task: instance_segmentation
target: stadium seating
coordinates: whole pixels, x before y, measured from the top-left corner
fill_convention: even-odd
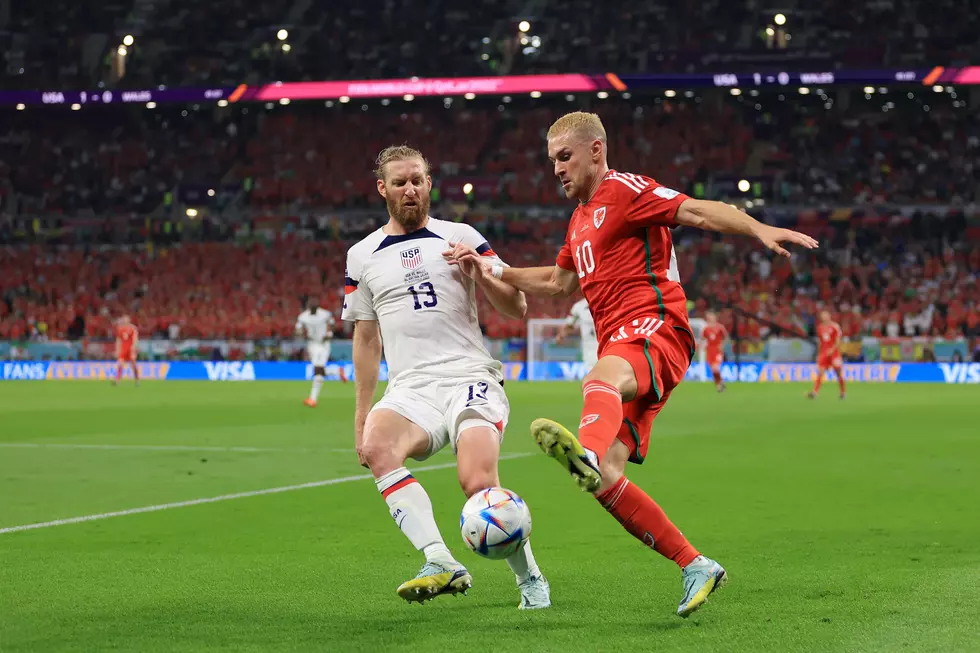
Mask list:
[[[980,121],[955,89],[876,89],[871,93],[814,88],[812,93],[684,93],[604,100],[576,97],[388,100],[231,107],[131,106],[4,110],[0,136],[0,338],[65,338],[80,314],[90,337],[105,337],[113,314],[132,312],[146,333],[162,335],[179,323],[183,337],[289,338],[301,297],[317,292],[329,308],[339,308],[345,249],[380,224],[382,210],[371,171],[376,151],[393,142],[419,146],[431,161],[437,188],[432,213],[473,223],[510,263],[527,265],[551,262],[562,240],[569,207],[553,181],[542,140],[548,125],[562,113],[579,107],[599,112],[607,128],[613,167],[652,174],[663,183],[707,198],[754,201],[753,211],[771,222],[798,224],[829,244],[820,254],[773,261],[753,245],[678,232],[678,255],[696,311],[723,307],[723,319],[743,335],[754,338],[776,330],[808,334],[819,305],[833,307],[850,338],[865,334],[978,334],[978,225],[965,217],[980,200]],[[135,4],[52,1],[14,4],[0,41],[6,53],[3,88],[96,88],[123,34],[135,34],[120,86],[143,87],[294,80],[585,71],[682,72],[758,66],[762,55],[853,66],[930,65],[980,56],[980,13],[955,0],[937,0],[927,6],[907,0],[868,5],[860,11],[836,0],[816,11],[785,9],[792,38],[775,48],[764,33],[770,13],[716,0],[684,7],[658,1],[621,8],[577,0],[528,3],[479,1],[458,12],[445,0],[387,2],[369,11],[351,0],[319,5],[302,0],[281,5],[231,1],[150,0]],[[524,324],[498,316],[482,301],[481,316],[488,337],[522,337]],[[530,316],[564,316],[572,300],[531,299]],[[886,205],[944,205],[954,210],[904,216]],[[516,22],[527,17],[538,46],[521,45]],[[748,195],[733,190],[732,179],[762,180]],[[461,195],[466,180],[477,185],[470,199]]]
[[[860,7],[838,0],[820,5],[819,9],[782,7],[788,20],[781,30],[791,38],[767,36],[765,28],[772,25],[772,9],[715,0],[682,6],[662,0],[638,4],[545,0],[533,3],[483,0],[467,3],[465,9],[445,0],[411,0],[368,7],[353,0],[339,0],[326,4],[297,0],[285,3],[253,3],[237,0],[203,3],[181,0],[100,3],[55,1],[40,3],[17,3],[0,38],[8,57],[3,86],[31,88],[90,87],[107,78],[107,61],[125,33],[135,34],[137,44],[130,49],[122,86],[147,88],[160,84],[231,85],[246,82],[553,72],[614,72],[622,73],[711,71],[780,66],[780,61],[803,61],[831,71],[841,65],[861,68],[944,65],[978,56],[980,19],[969,1],[939,0],[925,4],[911,0],[870,3]],[[530,20],[529,43],[521,43],[517,25],[522,17]],[[280,42],[277,32],[287,28],[288,38]]]
[[[245,211],[290,213],[378,206],[372,170],[375,153],[387,144],[404,142],[420,147],[432,163],[436,187],[476,178],[487,180],[473,198],[479,205],[564,205],[563,199],[551,176],[541,135],[558,115],[576,106],[559,98],[532,104],[476,102],[447,109],[433,102],[384,107],[377,103],[328,108],[310,105],[222,112],[181,107],[155,110],[127,107],[63,113],[54,121],[49,111],[10,112],[0,131],[0,213],[35,217],[154,213],[173,190],[180,200],[194,191],[194,206],[209,204],[212,213],[231,206],[234,219]],[[619,169],[652,173],[662,182],[692,193],[696,182],[705,185],[707,196],[722,199],[732,195],[715,181],[750,175],[767,181],[761,198],[781,204],[817,204],[949,202],[957,206],[980,201],[980,121],[954,93],[904,92],[852,97],[853,107],[839,110],[821,88],[811,96],[714,97],[702,102],[700,96],[678,100],[611,100],[591,105],[608,127],[612,164]],[[209,200],[203,190],[218,188],[221,192]]]
[[[334,240],[317,241],[286,234],[269,243],[206,242],[141,248],[84,248],[8,247],[0,249],[0,339],[64,338],[77,314],[85,317],[89,337],[106,337],[112,316],[130,312],[148,335],[165,337],[171,323],[179,324],[182,337],[248,339],[289,337],[303,297],[314,293],[335,312],[341,306],[344,253],[352,241]],[[849,337],[888,335],[980,336],[980,248],[963,238],[963,225],[947,220],[921,218],[899,224],[861,226],[853,223],[825,236],[825,247],[817,254],[798,254],[792,260],[772,259],[749,241],[718,240],[692,232],[679,232],[677,249],[683,278],[700,314],[709,307],[724,308],[722,319],[732,328],[733,311],[761,319],[741,319],[737,335],[754,339],[775,332],[809,336],[819,307],[831,307]],[[515,265],[548,264],[558,250],[555,242],[529,241],[505,232],[493,245],[504,258]],[[481,299],[480,313],[487,337],[523,337],[525,323],[500,317]],[[530,317],[563,317],[574,300],[529,299]],[[560,219],[542,221],[542,231],[559,232],[565,223]]]

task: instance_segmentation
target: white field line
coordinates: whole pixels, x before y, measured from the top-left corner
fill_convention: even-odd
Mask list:
[[[294,485],[284,486],[170,503],[153,505],[130,509],[16,526],[0,528],[0,534],[24,531],[106,519],[111,518],[192,506],[306,489],[364,480],[373,480],[372,474],[361,474]],[[411,468],[411,472],[440,470],[456,467],[456,462]],[[514,453],[501,455],[500,460],[521,458],[533,455],[530,453]]]
[[[286,448],[235,446],[162,445],[91,444],[79,443],[20,443],[0,442],[0,448],[62,449],[126,450],[143,451],[187,451],[210,452],[234,452],[255,453],[270,452],[321,453],[353,453],[355,449],[347,448]]]

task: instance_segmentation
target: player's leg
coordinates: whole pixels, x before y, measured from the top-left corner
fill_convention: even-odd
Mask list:
[[[721,370],[723,359],[721,354],[709,355],[709,359],[711,360],[711,365],[712,377],[717,391],[724,391],[725,387],[721,374]]]
[[[404,465],[408,457],[422,458],[432,453],[437,447],[430,432],[408,418],[405,414],[414,414],[420,423],[428,423],[442,418],[439,413],[419,399],[389,394],[369,414],[365,429],[362,452],[395,523],[412,544],[425,555],[426,561],[418,575],[398,588],[398,595],[409,601],[423,601],[442,594],[464,591],[470,587],[472,580],[466,569],[455,560],[447,547],[435,521],[431,501],[425,490]]]
[[[583,490],[595,493],[601,482],[599,468],[600,462],[614,440],[622,422],[622,397],[635,395],[637,387],[636,377],[630,364],[618,355],[606,353],[586,376],[582,383],[583,407],[577,436],[560,424],[552,420],[541,418],[532,422],[531,431],[540,448],[566,468]]]
[[[137,358],[135,354],[130,358],[129,362],[133,375],[135,383],[137,387],[139,386],[140,378]]]
[[[631,535],[658,553],[676,563],[681,570],[684,591],[677,613],[684,618],[700,607],[711,593],[725,583],[727,575],[723,567],[714,561],[701,555],[667,516],[663,509],[647,493],[626,478],[625,469],[627,462],[642,463],[647,451],[653,422],[669,396],[669,391],[662,400],[651,406],[641,398],[624,406],[625,417],[621,431],[601,465],[602,485],[595,498]]]
[[[625,466],[630,459],[637,460],[642,454],[638,447],[646,447],[652,418],[659,411],[659,407],[648,417],[639,421],[632,415],[625,419],[622,428],[624,439],[635,440],[639,437],[638,429],[647,430],[641,445],[639,440],[629,445],[618,438],[601,464],[602,484],[595,496],[601,505],[614,516],[625,529],[637,539],[683,568],[692,562],[699,554],[670,520],[658,504],[641,489],[625,477]]]
[[[833,362],[834,366],[833,368],[837,376],[840,392],[840,399],[845,399],[846,385],[844,376],[843,363],[842,358],[838,357]]]
[[[450,424],[456,425],[457,436],[454,444],[457,456],[457,468],[460,485],[467,498],[484,489],[500,485],[498,469],[501,439],[509,410],[508,400],[502,388],[494,382],[487,382],[475,385],[473,394],[467,389],[452,402],[448,415]],[[550,586],[538,568],[529,541],[505,560],[515,576],[521,595],[520,609],[539,609],[551,607]],[[477,401],[468,400],[472,395]],[[481,393],[485,401],[479,401]]]
[[[122,355],[117,359],[116,366],[116,372],[115,377],[113,381],[113,385],[117,385],[121,382],[125,366],[126,358]]]
[[[593,342],[583,342],[582,347],[582,356],[586,369],[590,370],[594,368],[598,361],[597,345]]]
[[[327,360],[327,354],[322,345],[312,344],[308,346],[308,356],[314,371],[310,393],[304,404],[310,407],[315,407],[325,378],[325,367]]]
[[[822,362],[818,362],[817,373],[814,383],[814,387],[808,394],[810,399],[816,398],[819,393],[827,367]]]

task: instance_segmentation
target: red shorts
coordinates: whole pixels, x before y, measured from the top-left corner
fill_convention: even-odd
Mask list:
[[[136,360],[135,352],[131,349],[122,349],[119,354],[117,360],[121,362],[128,362]]]
[[[624,359],[632,366],[638,385],[636,398],[623,404],[623,424],[617,436],[630,450],[630,462],[641,464],[647,455],[653,422],[665,404],[672,391],[686,375],[694,354],[694,339],[687,330],[665,326],[649,340],[644,339],[610,345],[602,352],[602,356],[616,356]]]
[[[708,350],[706,356],[706,361],[709,367],[713,369],[720,368],[724,361],[724,353],[721,351]]]
[[[843,362],[839,351],[833,351],[831,352],[820,352],[817,359],[818,368],[825,369],[830,368],[841,367]]]

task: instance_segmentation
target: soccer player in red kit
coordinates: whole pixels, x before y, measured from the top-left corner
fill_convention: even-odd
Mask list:
[[[653,421],[690,365],[695,348],[669,230],[681,224],[721,232],[754,236],[772,251],[789,256],[779,243],[790,242],[814,249],[818,243],[804,234],[764,225],[725,203],[694,200],[645,176],[613,171],[607,166],[607,141],[604,127],[596,114],[577,112],[565,115],[552,125],[547,136],[548,155],[567,196],[579,202],[570,220],[565,240],[554,266],[520,269],[486,263],[473,249],[458,245],[447,256],[451,263],[482,264],[494,276],[530,294],[568,296],[581,288],[594,316],[600,345],[598,362],[583,381],[584,404],[577,436],[553,420],[537,419],[530,428],[542,451],[557,459],[583,489],[594,493],[599,503],[617,519],[629,533],[681,567],[684,594],[676,613],[684,618],[694,612],[727,577],[724,568],[695,549],[651,497],[624,476],[626,461],[641,463],[646,454]]]
[[[843,333],[841,327],[833,321],[829,311],[824,310],[819,313],[819,322],[816,328],[819,345],[817,363],[818,368],[813,390],[808,393],[809,398],[813,399],[817,397],[825,374],[828,369],[833,369],[837,375],[840,392],[840,399],[844,399],[846,389],[842,365],[843,361],[840,351],[840,345]]]
[[[705,316],[706,324],[702,331],[702,337],[705,341],[707,346],[706,357],[707,364],[711,370],[715,386],[718,392],[723,392],[726,387],[721,376],[721,368],[724,361],[724,345],[728,337],[727,329],[718,321],[716,313],[708,311]]]
[[[117,364],[116,378],[112,383],[117,386],[122,377],[125,364],[130,364],[137,385],[139,385],[139,374],[136,356],[136,346],[139,339],[138,327],[131,323],[129,316],[123,315],[118,321],[116,327],[116,341],[115,345]]]

